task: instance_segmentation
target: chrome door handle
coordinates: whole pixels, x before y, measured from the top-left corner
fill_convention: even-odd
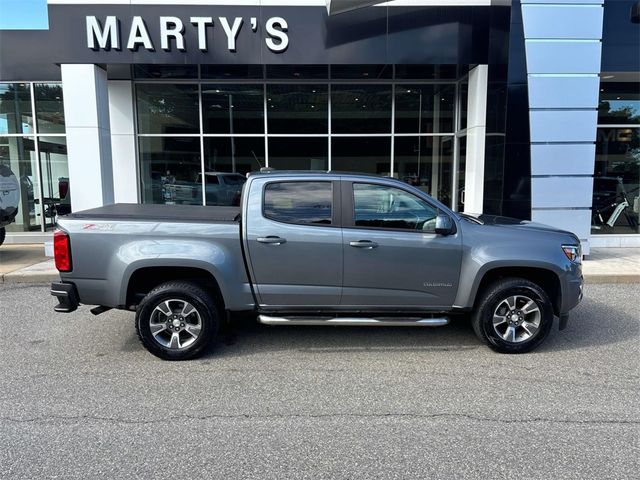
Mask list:
[[[361,240],[357,241],[350,241],[349,245],[356,248],[371,249],[375,248],[379,245],[377,243],[372,241],[366,240]]]
[[[268,236],[266,237],[257,237],[256,240],[257,242],[267,244],[280,245],[286,243],[286,239],[276,236]]]

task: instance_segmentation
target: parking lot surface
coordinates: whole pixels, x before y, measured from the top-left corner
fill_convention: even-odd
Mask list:
[[[111,311],[94,318],[85,306],[72,314],[53,314],[54,301],[45,285],[0,285],[0,478],[446,478],[505,478],[574,479],[638,478],[640,466],[640,284],[619,285],[588,285],[585,300],[573,313],[566,331],[554,330],[545,344],[532,354],[513,356],[495,354],[477,341],[469,325],[460,320],[440,329],[315,327],[266,327],[246,319],[238,323],[235,334],[225,334],[201,360],[167,363],[152,356],[138,344],[131,312]]]

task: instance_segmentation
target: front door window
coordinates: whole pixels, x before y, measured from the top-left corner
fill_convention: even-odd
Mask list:
[[[438,210],[422,199],[401,189],[382,185],[356,183],[353,187],[354,195],[354,221],[356,227],[394,229],[425,232],[430,233],[435,232],[435,220]]]

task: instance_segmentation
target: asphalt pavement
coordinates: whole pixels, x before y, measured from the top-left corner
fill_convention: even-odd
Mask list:
[[[479,344],[468,324],[459,321],[439,329],[316,327],[266,327],[244,319],[233,334],[226,334],[200,359],[188,362],[164,362],[150,355],[138,344],[131,312],[111,311],[94,318],[84,306],[72,314],[53,314],[54,301],[45,285],[7,284],[0,286],[0,478],[375,478],[636,479],[640,474],[640,284],[587,285],[585,301],[575,310],[565,331],[554,330],[545,344],[534,353],[516,356],[500,355]]]

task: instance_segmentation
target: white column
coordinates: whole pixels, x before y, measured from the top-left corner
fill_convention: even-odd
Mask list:
[[[70,188],[72,210],[77,211],[113,203],[113,172],[112,168],[107,83],[106,71],[94,64],[62,64],[61,71],[63,88]]]
[[[114,199],[116,203],[138,203],[138,192],[139,184],[137,172],[136,142],[135,135],[133,85],[130,80],[112,80],[108,82],[111,141],[114,176]]]
[[[530,118],[531,150],[531,220],[572,231],[581,240],[584,254],[588,254],[590,233],[596,134],[603,23],[603,0],[522,0],[521,5],[525,40]]]
[[[469,72],[468,100],[467,109],[467,142],[465,172],[465,196],[464,211],[470,213],[483,213],[485,151],[487,96],[488,74],[488,65],[478,65]]]

